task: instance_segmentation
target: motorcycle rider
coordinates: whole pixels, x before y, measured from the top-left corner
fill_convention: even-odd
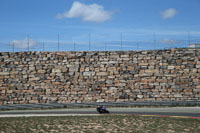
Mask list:
[[[96,109],[99,113],[101,113],[105,110],[107,109],[105,107],[101,105],[102,106],[98,105]]]

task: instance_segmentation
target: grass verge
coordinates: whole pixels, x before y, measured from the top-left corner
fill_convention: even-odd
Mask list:
[[[101,115],[99,116],[77,116],[55,117],[29,117],[7,118],[0,118],[0,133],[24,132],[22,133],[31,132],[75,132],[89,132],[93,133],[94,131],[98,133],[109,132],[140,132],[138,133],[157,132],[161,133],[168,132],[185,132],[200,133],[200,120],[198,119],[175,118],[155,117],[148,117],[129,115]]]

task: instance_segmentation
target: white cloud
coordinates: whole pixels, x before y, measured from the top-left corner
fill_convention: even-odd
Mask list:
[[[14,47],[18,48],[22,48],[20,49],[24,48],[28,48],[29,46],[29,48],[33,47],[37,45],[37,42],[36,41],[31,39],[26,38],[23,40],[13,40],[11,43],[12,46],[14,43]]]
[[[83,21],[96,22],[103,22],[111,18],[112,13],[109,11],[105,11],[103,6],[96,4],[87,5],[83,3],[75,1],[72,6],[70,10],[66,12],[62,13],[58,13],[56,17],[59,19],[66,18],[82,18]]]
[[[162,12],[161,13],[161,17],[164,19],[168,19],[173,17],[179,12],[177,10],[173,8],[170,8]]]
[[[163,38],[165,39],[159,41],[159,43],[164,44],[177,44],[182,43],[180,41],[176,40],[171,40],[167,38]]]

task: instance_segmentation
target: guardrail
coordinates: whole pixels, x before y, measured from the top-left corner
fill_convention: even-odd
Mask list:
[[[18,104],[4,105],[0,105],[0,110],[15,110],[32,109],[42,109],[59,108],[73,108],[80,107],[78,108],[87,107],[95,107],[98,105],[102,105],[108,107],[126,107],[143,106],[169,106],[173,107],[178,106],[200,106],[200,101],[147,101],[143,102],[137,101],[130,101],[128,102],[112,102],[88,103],[54,103],[36,104]]]

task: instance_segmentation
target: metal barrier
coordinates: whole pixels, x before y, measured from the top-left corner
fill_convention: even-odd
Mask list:
[[[128,102],[108,102],[84,103],[54,103],[36,104],[16,104],[4,105],[0,105],[0,110],[12,110],[29,109],[41,109],[58,108],[64,108],[85,107],[95,107],[98,105],[102,105],[108,107],[119,107],[142,106],[200,106],[200,101],[130,101]]]

